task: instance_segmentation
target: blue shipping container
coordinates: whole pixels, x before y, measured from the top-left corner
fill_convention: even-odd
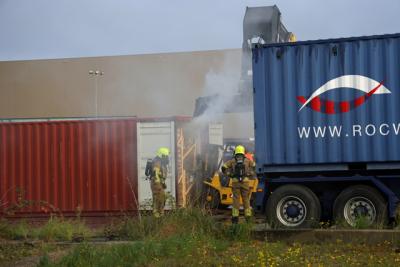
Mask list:
[[[399,169],[400,157],[400,34],[378,36],[266,45],[254,48],[253,58],[254,109],[257,168],[259,172],[272,172],[308,170],[347,170],[353,164],[365,163],[366,169],[393,167]]]

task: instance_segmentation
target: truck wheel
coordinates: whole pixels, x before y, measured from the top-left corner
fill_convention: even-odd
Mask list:
[[[387,205],[385,200],[381,194],[375,188],[364,185],[357,185],[346,188],[339,194],[334,203],[333,212],[334,218],[337,223],[343,223],[347,226],[360,228],[378,226],[382,226],[386,223],[387,217]]]
[[[267,220],[272,227],[277,228],[311,228],[317,226],[320,219],[321,209],[319,201],[315,194],[307,187],[299,185],[286,185],[280,187],[272,193],[268,200],[266,209],[267,215]]]

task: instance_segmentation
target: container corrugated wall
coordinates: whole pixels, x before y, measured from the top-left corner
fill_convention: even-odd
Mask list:
[[[86,121],[75,121],[19,123],[0,123],[0,200],[2,204],[0,208],[4,211],[16,203],[26,200],[26,208],[17,211],[24,213],[41,213],[47,209],[49,205],[64,213],[73,213],[80,209],[87,214],[106,213],[136,210],[134,193],[137,197],[137,175],[136,118],[130,119],[110,119]]]
[[[262,172],[276,171],[301,170],[298,166],[311,166],[317,171],[319,166],[329,163],[332,169],[340,164],[365,163],[371,168],[377,163],[400,163],[400,34],[382,36],[303,42],[288,44],[268,45],[253,49],[253,75],[255,92],[254,99],[256,149],[258,170]]]

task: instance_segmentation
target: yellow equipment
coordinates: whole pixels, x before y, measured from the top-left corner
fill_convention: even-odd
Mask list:
[[[210,181],[204,181],[204,184],[208,185],[212,189],[215,191],[210,190],[209,189],[206,198],[207,203],[212,203],[213,208],[217,208],[220,205],[224,206],[228,206],[233,204],[232,183],[232,179],[229,179],[229,183],[228,186],[223,186],[221,182],[221,177],[219,172],[215,172],[213,176]],[[249,181],[251,191],[250,198],[251,200],[252,195],[257,192],[258,179],[254,179]],[[241,204],[244,202],[240,199]]]

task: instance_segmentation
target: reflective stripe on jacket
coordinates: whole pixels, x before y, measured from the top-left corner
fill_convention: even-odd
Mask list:
[[[166,166],[163,166],[162,162],[161,164],[161,160],[159,157],[155,157],[153,160],[153,174],[151,178],[152,180],[153,181],[157,183],[164,183],[166,179],[167,175],[167,170]]]

